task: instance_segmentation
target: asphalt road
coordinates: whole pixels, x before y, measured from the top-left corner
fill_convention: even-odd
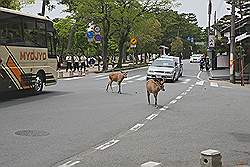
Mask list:
[[[184,65],[184,76],[175,83],[165,83],[166,91],[159,94],[159,108],[146,104],[145,80],[146,68],[129,71],[128,78],[122,88],[122,94],[106,92],[105,87],[107,83],[107,74],[92,74],[82,78],[60,80],[56,86],[46,88],[43,94],[35,96],[25,93],[21,94],[4,94],[0,100],[0,167],[7,167],[128,167],[152,166],[177,167],[200,167],[200,152],[209,148],[219,150],[222,155],[223,166],[250,165],[250,123],[249,105],[250,89],[220,81],[208,81],[208,72],[199,72],[198,64],[190,64],[185,60]]]

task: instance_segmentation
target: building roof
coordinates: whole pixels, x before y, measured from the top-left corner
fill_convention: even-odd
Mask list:
[[[248,16],[240,20],[235,23],[236,27],[236,30],[238,27],[242,27],[243,24],[250,24],[250,16]],[[227,27],[220,32],[223,33],[224,33],[232,31],[231,30],[231,26],[229,26]]]

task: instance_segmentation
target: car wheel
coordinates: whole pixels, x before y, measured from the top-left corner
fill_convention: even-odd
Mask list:
[[[33,91],[34,89],[34,93],[38,94],[42,92],[44,86],[44,82],[43,77],[41,73],[38,73],[36,76]]]

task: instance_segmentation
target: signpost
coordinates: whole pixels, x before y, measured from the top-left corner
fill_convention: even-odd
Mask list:
[[[130,45],[131,43],[130,47],[132,48],[136,48],[136,43],[137,45],[138,41],[136,37],[132,37],[130,41]]]

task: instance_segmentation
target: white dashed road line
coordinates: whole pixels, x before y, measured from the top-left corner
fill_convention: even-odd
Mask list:
[[[62,79],[60,80],[69,81],[74,80],[83,79],[83,77],[74,77],[72,78],[68,78]]]
[[[148,162],[147,162],[143,164],[141,164],[141,167],[160,167],[161,163],[150,161]]]
[[[197,76],[197,79],[202,80],[200,77],[200,76],[202,72],[203,71],[200,71]]]
[[[145,119],[148,120],[152,120],[158,116],[158,114],[153,114],[149,116]]]
[[[176,97],[176,100],[179,100],[183,98],[183,96],[180,96]]]
[[[114,139],[106,143],[95,148],[97,150],[101,150],[101,151],[106,149],[114,145],[120,141],[121,140],[116,140]]]
[[[136,124],[135,126],[128,130],[133,131],[137,131],[145,125],[143,124]]]
[[[80,163],[80,161],[76,161],[72,162],[73,161],[69,161],[57,167],[71,167],[79,163]]]
[[[177,101],[178,100],[173,100],[168,104],[175,104]]]
[[[108,76],[103,77],[97,78],[94,80],[99,80],[108,79]]]

